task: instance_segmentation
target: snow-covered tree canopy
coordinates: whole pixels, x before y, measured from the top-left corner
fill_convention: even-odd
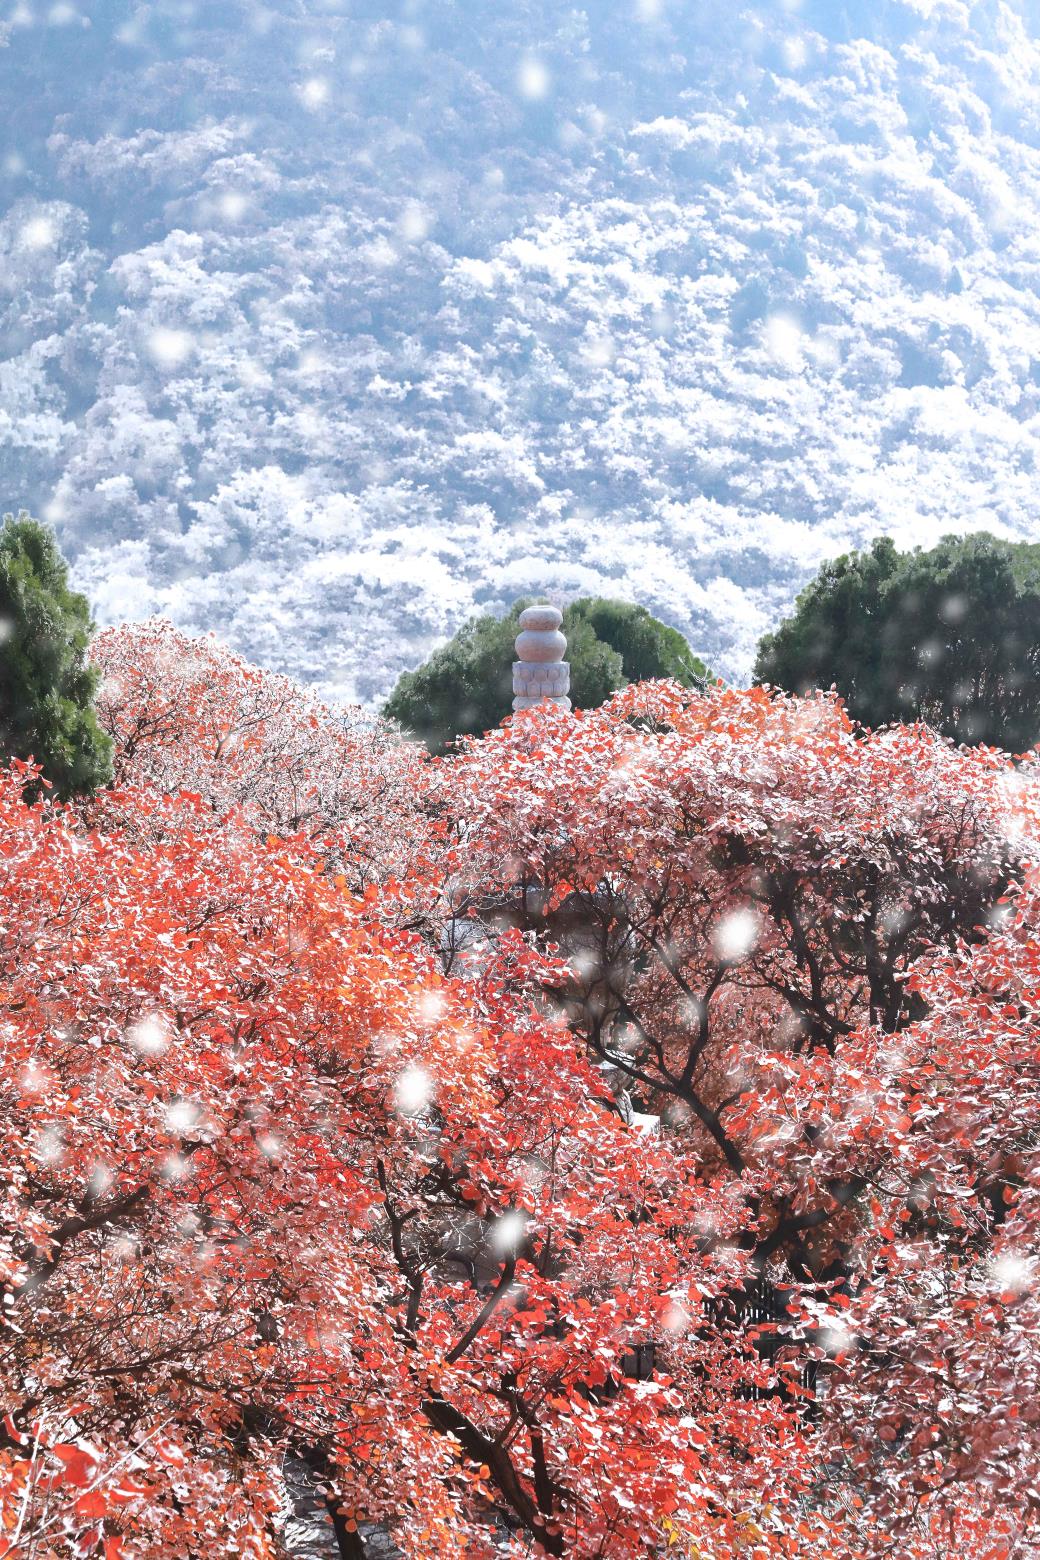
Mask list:
[[[7,504],[50,517],[102,622],[163,612],[194,632],[215,629],[244,653],[346,697],[374,701],[469,617],[529,594],[628,596],[683,632],[706,662],[730,677],[749,670],[755,644],[822,560],[884,532],[904,546],[968,528],[1026,537],[1034,523],[1040,321],[1036,242],[1040,180],[1040,57],[1035,10],[1026,0],[785,0],[785,4],[611,0],[580,8],[534,0],[236,0],[221,5],[9,3],[0,15],[0,88],[12,111],[0,157],[0,437]]]

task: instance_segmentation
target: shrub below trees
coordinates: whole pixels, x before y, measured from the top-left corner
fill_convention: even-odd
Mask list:
[[[91,792],[111,778],[110,743],[98,726],[92,706],[99,675],[86,660],[93,626],[87,599],[69,589],[67,566],[50,531],[23,513],[16,519],[7,514],[0,532],[0,759],[35,759],[41,774],[61,798]]]
[[[835,686],[855,718],[871,726],[921,719],[960,742],[993,744],[1020,753],[1040,740],[1040,545],[1008,543],[982,533],[965,539],[947,538],[935,549],[900,554],[889,539],[876,540],[869,552],[848,554],[824,566],[798,599],[794,615],[762,640],[755,669],[755,679],[798,693]]]
[[[472,620],[416,670],[402,675],[383,712],[422,739],[433,751],[442,752],[460,735],[481,733],[497,725],[512,709],[512,667],[521,611],[533,601],[523,597],[503,619],[487,616]],[[568,639],[572,702],[579,708],[595,708],[625,683],[653,678],[671,678],[690,688],[706,681],[710,673],[677,631],[658,621],[644,608],[609,599],[581,598],[564,609],[563,630]]]

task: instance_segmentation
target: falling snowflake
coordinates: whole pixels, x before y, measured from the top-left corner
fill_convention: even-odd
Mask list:
[[[166,1125],[169,1131],[180,1134],[190,1131],[197,1123],[199,1119],[199,1111],[197,1105],[190,1100],[180,1099],[171,1103],[167,1108],[165,1114]]]
[[[160,1055],[168,1048],[170,1041],[170,1033],[164,1021],[157,1015],[151,1015],[142,1019],[126,1030],[126,1039],[131,1046],[143,1055]]]
[[[768,351],[778,366],[791,370],[796,370],[802,366],[804,342],[803,332],[797,320],[788,314],[777,314],[770,317],[766,325],[765,340]]]
[[[322,78],[315,77],[309,79],[300,86],[299,94],[304,106],[313,111],[319,109],[329,100],[329,83]]]
[[[421,1021],[426,1024],[433,1024],[442,1016],[445,1010],[445,1000],[442,994],[436,991],[427,991],[419,1000],[417,1005]]]
[[[100,1198],[110,1189],[114,1181],[114,1176],[112,1171],[107,1165],[99,1164],[93,1170],[89,1179],[87,1188],[89,1196],[93,1199]]]
[[[856,1337],[838,1323],[832,1323],[819,1330],[816,1340],[828,1355],[835,1356],[849,1352],[856,1347]]]
[[[416,1115],[424,1111],[433,1097],[433,1081],[423,1069],[413,1066],[405,1070],[398,1079],[395,1089],[395,1102],[398,1110],[405,1115]]]
[[[582,356],[587,365],[593,368],[608,367],[614,360],[617,351],[613,340],[608,334],[588,332],[582,346]]]
[[[161,367],[174,368],[182,364],[190,354],[192,347],[192,337],[186,332],[166,327],[158,327],[150,332],[147,342],[147,350],[152,359]]]
[[[517,76],[517,83],[521,95],[532,102],[544,99],[550,90],[551,82],[550,74],[544,63],[535,56],[527,56],[521,64]]]
[[[239,191],[228,190],[221,195],[218,203],[221,215],[230,222],[236,222],[241,220],[247,212],[250,203],[248,197]]]
[[[665,1330],[674,1336],[678,1336],[686,1332],[690,1326],[692,1319],[688,1310],[682,1305],[676,1302],[671,1302],[664,1314],[662,1320]]]
[[[1002,1291],[1018,1294],[1023,1292],[1033,1284],[1035,1273],[1034,1263],[1030,1260],[1013,1253],[1006,1253],[991,1263],[990,1271],[993,1278]]]
[[[510,1211],[496,1221],[490,1233],[490,1243],[496,1251],[504,1255],[514,1253],[525,1237],[527,1222],[525,1214],[518,1211]]]
[[[413,243],[421,242],[428,234],[430,226],[429,214],[423,206],[417,202],[410,202],[403,210],[397,224],[399,234],[406,242]]]
[[[50,1166],[58,1164],[62,1159],[64,1152],[64,1141],[60,1132],[57,1128],[52,1127],[45,1130],[40,1134],[36,1142],[34,1153],[37,1162],[43,1166]]]
[[[783,55],[787,68],[796,71],[804,68],[808,57],[808,50],[805,42],[801,37],[792,36],[783,43]]]
[[[50,1074],[36,1063],[31,1061],[24,1067],[19,1075],[18,1086],[23,1094],[34,1096],[44,1093],[50,1080]]]
[[[57,236],[54,224],[47,218],[43,216],[38,216],[28,220],[23,226],[20,233],[20,240],[23,247],[36,250],[46,248],[53,244]]]
[[[759,934],[759,921],[755,913],[749,908],[742,908],[729,913],[716,924],[712,933],[712,943],[718,957],[726,963],[736,963],[747,957],[757,945]]]

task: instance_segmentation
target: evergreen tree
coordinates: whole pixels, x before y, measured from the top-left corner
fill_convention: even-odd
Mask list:
[[[111,744],[97,724],[92,704],[100,674],[86,660],[93,626],[87,599],[69,589],[67,565],[51,532],[24,513],[16,518],[6,514],[0,534],[0,758],[35,759],[61,799],[88,792],[107,782],[111,773]]]
[[[490,615],[473,619],[417,669],[401,676],[383,711],[423,740],[432,751],[443,751],[458,735],[485,732],[499,723],[512,709],[512,666],[520,613],[533,599],[521,598],[501,620]],[[588,597],[577,600],[564,610],[563,631],[568,639],[572,702],[579,708],[594,708],[627,682],[670,677],[692,688],[711,675],[690,649],[682,635],[655,619],[645,608],[610,599]]]
[[[565,612],[565,631],[572,637],[578,632],[578,623],[587,623],[599,640],[621,655],[625,683],[670,678],[687,687],[699,686],[711,676],[705,665],[693,652],[682,634],[652,616],[646,608],[615,599],[587,597],[576,600]],[[577,701],[584,708],[603,700],[585,701]]]
[[[793,615],[760,643],[754,677],[797,693],[835,685],[853,716],[868,726],[922,720],[960,742],[993,744],[1017,753],[1040,741],[1040,545],[1006,542],[983,533],[963,538],[947,537],[933,549],[900,553],[887,537],[875,541],[869,552],[847,554],[825,565],[798,599]]]

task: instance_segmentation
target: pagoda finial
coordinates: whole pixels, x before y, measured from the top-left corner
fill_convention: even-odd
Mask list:
[[[563,659],[567,649],[567,639],[561,631],[562,613],[556,608],[545,603],[526,608],[520,616],[521,631],[514,643],[519,659],[513,663],[513,711],[535,707],[547,699],[569,711],[570,665]]]

